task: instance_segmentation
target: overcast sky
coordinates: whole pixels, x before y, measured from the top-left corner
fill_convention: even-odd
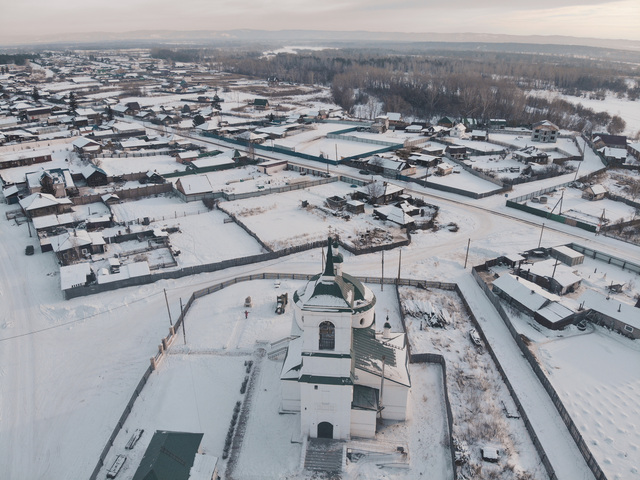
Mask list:
[[[394,32],[479,33],[529,35],[563,35],[600,38],[640,40],[640,0],[457,0],[451,1],[431,0],[227,0],[223,2],[218,0],[0,0],[0,43],[12,43],[19,39],[39,37],[54,34],[94,32],[123,32],[139,30],[224,30],[245,28],[270,30],[303,29],[352,31],[359,30]]]

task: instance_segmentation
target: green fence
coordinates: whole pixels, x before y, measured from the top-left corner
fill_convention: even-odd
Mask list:
[[[553,214],[545,210],[537,209],[527,205],[521,204],[511,200],[507,200],[506,205],[508,207],[523,211],[534,215],[560,223],[580,228],[592,232],[597,232],[597,226],[590,224],[562,216],[562,215]]]

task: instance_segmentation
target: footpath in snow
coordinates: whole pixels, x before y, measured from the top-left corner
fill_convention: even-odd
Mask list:
[[[503,320],[470,274],[464,274],[457,279],[457,283],[474,313],[515,391],[559,479],[591,480],[595,477],[590,470],[547,393],[518,348]]]

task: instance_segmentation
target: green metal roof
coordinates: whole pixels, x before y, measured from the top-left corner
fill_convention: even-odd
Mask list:
[[[188,480],[191,467],[203,436],[203,433],[197,433],[162,431],[156,431],[148,447],[132,480]]]
[[[353,348],[355,355],[355,367],[369,372],[378,375],[382,374],[382,357],[385,356],[385,364],[392,367],[396,367],[396,358],[395,349],[380,342],[375,337],[375,332],[373,328],[361,328],[359,329],[353,329]]]

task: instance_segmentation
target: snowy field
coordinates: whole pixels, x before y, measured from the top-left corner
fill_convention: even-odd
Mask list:
[[[430,352],[442,354],[447,362],[447,380],[454,419],[454,435],[468,446],[469,458],[459,470],[470,478],[475,478],[481,474],[507,480],[519,475],[529,474],[531,479],[548,479],[547,475],[534,448],[528,433],[521,419],[506,416],[517,412],[515,405],[492,359],[485,349],[476,347],[471,343],[468,332],[473,326],[460,299],[455,292],[433,289],[427,291],[411,287],[400,287],[400,297],[407,314],[405,319],[413,353]],[[501,453],[498,465],[490,465],[481,460],[480,449],[486,445],[495,445]],[[442,328],[429,326],[427,312],[440,312],[445,309],[451,317],[451,323]]]
[[[341,181],[314,187],[279,194],[221,203],[221,207],[235,215],[268,245],[275,250],[291,245],[303,244],[327,238],[330,233],[337,233],[346,241],[372,228],[383,228],[395,239],[405,238],[404,233],[390,222],[382,222],[372,219],[372,207],[366,207],[365,214],[353,215],[350,220],[332,215],[318,208],[324,205],[326,198],[337,195],[344,196],[355,190]],[[307,201],[310,205],[304,209],[301,205],[302,201]]]
[[[444,176],[440,176],[431,174],[426,180],[430,182],[455,188],[479,194],[493,191],[501,188],[497,185],[484,179],[475,176],[459,167],[454,168],[461,173],[454,173]]]
[[[545,195],[548,199],[546,204],[532,202],[529,199],[525,204],[529,206],[540,210],[562,215],[566,217],[587,223],[593,225],[597,225],[601,223],[601,219],[604,215],[605,223],[612,224],[619,221],[628,221],[635,217],[635,209],[628,205],[605,198],[597,201],[592,201],[582,198],[582,191],[576,188],[568,188],[562,187],[554,192],[550,192]],[[560,200],[562,196],[562,204],[560,205]]]
[[[604,472],[611,480],[640,479],[640,428],[640,407],[637,400],[640,395],[640,346],[637,342],[608,331],[600,327],[589,325],[589,333],[581,333],[561,338],[554,338],[535,344],[539,360],[544,366],[548,376]],[[578,330],[571,326],[571,333]]]
[[[146,217],[150,218],[150,228],[160,228],[177,227],[180,231],[170,234],[170,241],[174,250],[181,251],[176,259],[179,267],[194,266],[263,253],[262,247],[250,236],[235,223],[224,223],[228,216],[219,210],[209,211],[202,202],[185,203],[173,196],[161,196],[157,197],[125,202],[111,206],[117,222],[138,222]],[[214,241],[215,248],[211,248]]]
[[[334,123],[319,123],[314,125],[313,129],[305,131],[279,139],[273,141],[274,146],[283,146],[289,148],[293,148],[297,152],[318,156],[322,155],[332,160],[336,160],[336,148],[337,150],[338,158],[367,153],[382,149],[384,145],[338,139],[330,139],[326,137],[327,134],[342,130],[349,128],[349,125],[338,124]],[[375,137],[377,140],[393,142],[393,140],[380,135]],[[358,132],[350,132],[345,135],[354,135]],[[265,144],[271,146],[270,141]],[[399,141],[396,143],[403,143]]]
[[[560,93],[546,90],[531,90],[528,94],[546,98],[550,100],[557,98],[567,101],[574,104],[580,104],[597,112],[605,111],[611,115],[618,115],[626,121],[626,128],[623,134],[631,136],[636,135],[640,130],[640,103],[638,100],[632,102],[625,98],[619,98],[612,92],[608,92],[604,100],[591,99],[587,97],[578,97],[561,94]]]

